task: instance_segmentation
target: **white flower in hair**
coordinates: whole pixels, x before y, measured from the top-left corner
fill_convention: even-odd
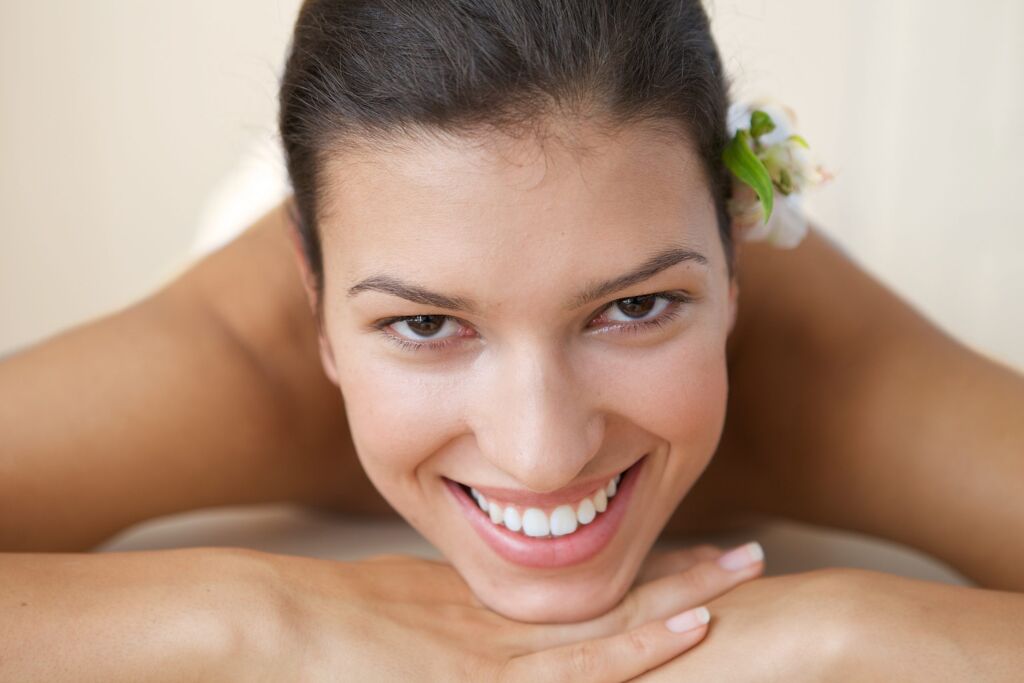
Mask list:
[[[812,158],[806,141],[795,132],[795,117],[791,109],[779,104],[763,101],[734,104],[729,111],[728,125],[731,138],[723,154],[723,160],[734,176],[733,191],[728,207],[735,231],[746,240],[762,240],[783,248],[792,248],[799,244],[808,231],[808,224],[801,207],[803,190],[823,183],[830,177]]]

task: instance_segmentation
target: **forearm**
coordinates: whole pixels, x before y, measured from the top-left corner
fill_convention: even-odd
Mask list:
[[[933,682],[944,681],[1018,681],[1024,666],[1024,594],[948,585],[868,572],[852,572],[864,586],[854,607],[858,615],[842,672],[842,680],[889,680]]]
[[[241,551],[201,549],[194,550],[92,555],[0,554],[0,681],[141,681],[222,680],[234,661],[254,656],[248,616],[260,608],[250,587],[260,585],[259,563],[249,562]]]

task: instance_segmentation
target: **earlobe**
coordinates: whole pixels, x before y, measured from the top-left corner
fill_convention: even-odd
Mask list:
[[[318,340],[321,363],[325,374],[330,381],[336,386],[340,387],[337,374],[337,370],[332,350],[324,333],[321,326],[318,333]]]
[[[307,257],[296,216],[293,198],[288,200],[286,230],[293,249],[293,253],[307,301],[310,307],[317,330],[317,336],[319,352],[322,367],[327,378],[338,387],[337,370],[332,350],[324,330],[319,308],[318,293],[314,276]]]
[[[731,334],[735,327],[738,313],[738,306],[739,286],[737,278],[733,277],[730,281],[729,292],[729,333]]]

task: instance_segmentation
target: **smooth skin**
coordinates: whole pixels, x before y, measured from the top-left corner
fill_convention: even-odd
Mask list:
[[[660,559],[675,564],[670,575],[654,577],[637,587],[619,606],[598,618],[575,624],[526,624],[505,618],[480,604],[456,571],[446,563],[390,555],[347,563],[229,549],[194,549],[102,555],[8,555],[3,564],[5,582],[0,591],[5,608],[0,624],[0,680],[144,681],[201,681],[474,680],[521,682],[585,680],[615,682],[630,679],[672,659],[700,641],[709,629],[690,608],[762,573],[762,562],[733,572],[717,565],[718,550],[702,545]],[[669,629],[665,620],[683,621],[683,628]]]
[[[556,134],[525,138],[520,136],[408,135],[399,144],[335,153],[323,167],[324,186],[332,189],[320,225],[325,276],[323,292],[307,293],[321,320],[320,348],[326,375],[339,386],[359,461],[380,494],[452,564],[482,602],[503,615],[525,621],[564,622],[592,618],[619,603],[673,512],[714,455],[725,420],[728,389],[726,342],[734,321],[738,291],[728,266],[714,207],[698,157],[685,136],[642,124],[612,128],[595,119],[575,123],[556,118],[544,121]],[[444,480],[477,488],[493,502],[525,492],[553,494],[549,507],[577,501],[583,492],[567,494],[566,487],[584,485],[589,493],[643,458],[619,527],[591,558],[557,567],[523,567],[492,550],[468,522]],[[627,317],[620,301],[651,294],[646,309]],[[431,332],[403,317],[430,314]],[[546,544],[550,556],[558,554],[558,540]]]
[[[311,596],[351,586],[345,572],[310,570],[319,561],[219,549],[87,556],[22,553],[84,551],[120,529],[154,516],[212,505],[290,500],[361,514],[391,514],[357,466],[337,389],[325,378],[283,208],[278,208],[225,248],[205,259],[165,289],[126,310],[75,328],[0,363],[0,406],[0,546],[11,554],[0,556],[0,677],[93,678],[154,678],[184,652],[213,679],[253,643],[295,644],[296,624]],[[730,405],[723,441],[709,468],[684,500],[666,533],[700,531],[740,522],[751,515],[771,515],[869,533],[911,545],[951,564],[984,588],[955,587],[850,570],[832,570],[728,584],[692,597],[707,603],[713,615],[706,643],[650,673],[678,679],[698,671],[735,674],[733,680],[751,680],[739,669],[772,633],[804,646],[776,649],[772,672],[829,670],[829,678],[960,679],[970,665],[978,677],[1009,680],[1021,668],[1024,576],[1024,498],[1018,494],[1024,482],[1024,379],[952,341],[857,267],[816,232],[793,252],[746,244],[740,254],[740,318],[730,340]],[[104,629],[55,630],[71,614],[102,619]],[[404,567],[387,570],[399,584]],[[338,585],[315,585],[314,574]]]

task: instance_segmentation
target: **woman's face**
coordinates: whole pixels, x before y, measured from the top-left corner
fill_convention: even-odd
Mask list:
[[[697,157],[682,138],[634,126],[613,135],[585,126],[573,129],[572,147],[552,139],[416,138],[383,150],[344,153],[327,166],[321,225],[325,276],[321,348],[325,370],[342,391],[353,438],[364,469],[384,497],[451,561],[483,603],[508,616],[527,621],[570,621],[602,614],[622,598],[663,526],[712,457],[723,426],[727,389],[725,342],[734,318],[736,287],[729,278],[712,200]]]

